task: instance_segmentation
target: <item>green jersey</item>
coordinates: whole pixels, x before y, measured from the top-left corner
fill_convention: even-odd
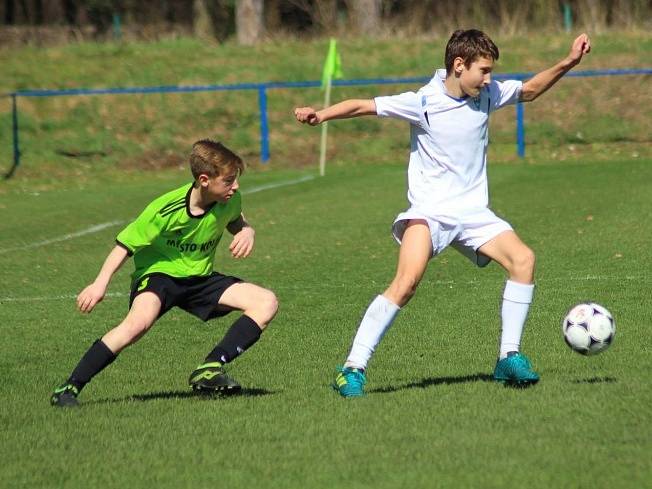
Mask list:
[[[116,241],[134,257],[135,270],[131,277],[136,280],[147,274],[157,272],[176,277],[206,276],[213,272],[215,250],[227,225],[238,219],[241,214],[241,195],[238,191],[225,203],[216,203],[202,215],[196,217],[190,213],[189,202],[192,185],[186,185],[165,194],[151,202],[139,216],[117,235]]]

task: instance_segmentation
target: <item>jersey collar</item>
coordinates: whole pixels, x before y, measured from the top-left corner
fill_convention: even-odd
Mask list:
[[[194,182],[192,182],[188,190],[185,197],[185,207],[187,215],[191,218],[197,219],[201,219],[204,217],[210,212],[217,202],[213,202],[202,214],[196,215],[192,214],[190,207],[190,197],[192,190],[194,186]]]
[[[440,89],[443,94],[449,98],[457,102],[465,102],[469,98],[467,94],[460,98],[449,95],[446,89],[444,82],[446,78],[446,69],[437,69],[434,75],[432,80],[436,86]]]

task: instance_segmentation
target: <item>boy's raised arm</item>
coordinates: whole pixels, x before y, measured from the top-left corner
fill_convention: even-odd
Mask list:
[[[81,291],[77,298],[77,304],[80,311],[90,313],[97,303],[99,303],[104,297],[110,281],[113,275],[122,265],[128,257],[128,252],[123,246],[116,245],[107,257],[103,265],[94,282],[89,285]]]
[[[314,126],[332,119],[341,119],[369,115],[377,115],[374,99],[348,99],[318,111],[311,107],[305,107],[295,108],[294,112],[296,119],[300,122],[309,124]]]
[[[537,74],[532,78],[523,83],[520,100],[525,102],[534,100],[552,86],[566,73],[580,62],[584,54],[589,54],[591,47],[590,40],[587,34],[582,34],[575,39],[572,45],[568,56],[552,67]]]

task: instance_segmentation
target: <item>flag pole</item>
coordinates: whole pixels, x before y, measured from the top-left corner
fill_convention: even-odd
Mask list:
[[[333,78],[342,78],[341,62],[340,57],[337,51],[336,40],[331,38],[329,44],[329,50],[324,65],[322,76],[322,90],[325,90],[324,104],[324,108],[330,107],[330,101],[332,82]],[[325,167],[327,140],[328,122],[322,123],[319,165],[320,176],[325,176]]]
[[[326,152],[327,142],[328,122],[324,122],[321,126],[322,126],[321,134],[319,166],[320,176],[325,176],[325,168]],[[330,76],[329,76],[326,82],[324,102],[324,108],[327,108],[330,104],[330,100],[332,80]]]

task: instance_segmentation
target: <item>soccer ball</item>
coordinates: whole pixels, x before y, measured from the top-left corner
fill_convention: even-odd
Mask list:
[[[615,333],[615,322],[610,312],[604,307],[598,304],[590,302],[574,305],[562,320],[562,331],[565,341],[572,350],[584,355],[593,355],[601,352],[607,349],[613,340]]]

